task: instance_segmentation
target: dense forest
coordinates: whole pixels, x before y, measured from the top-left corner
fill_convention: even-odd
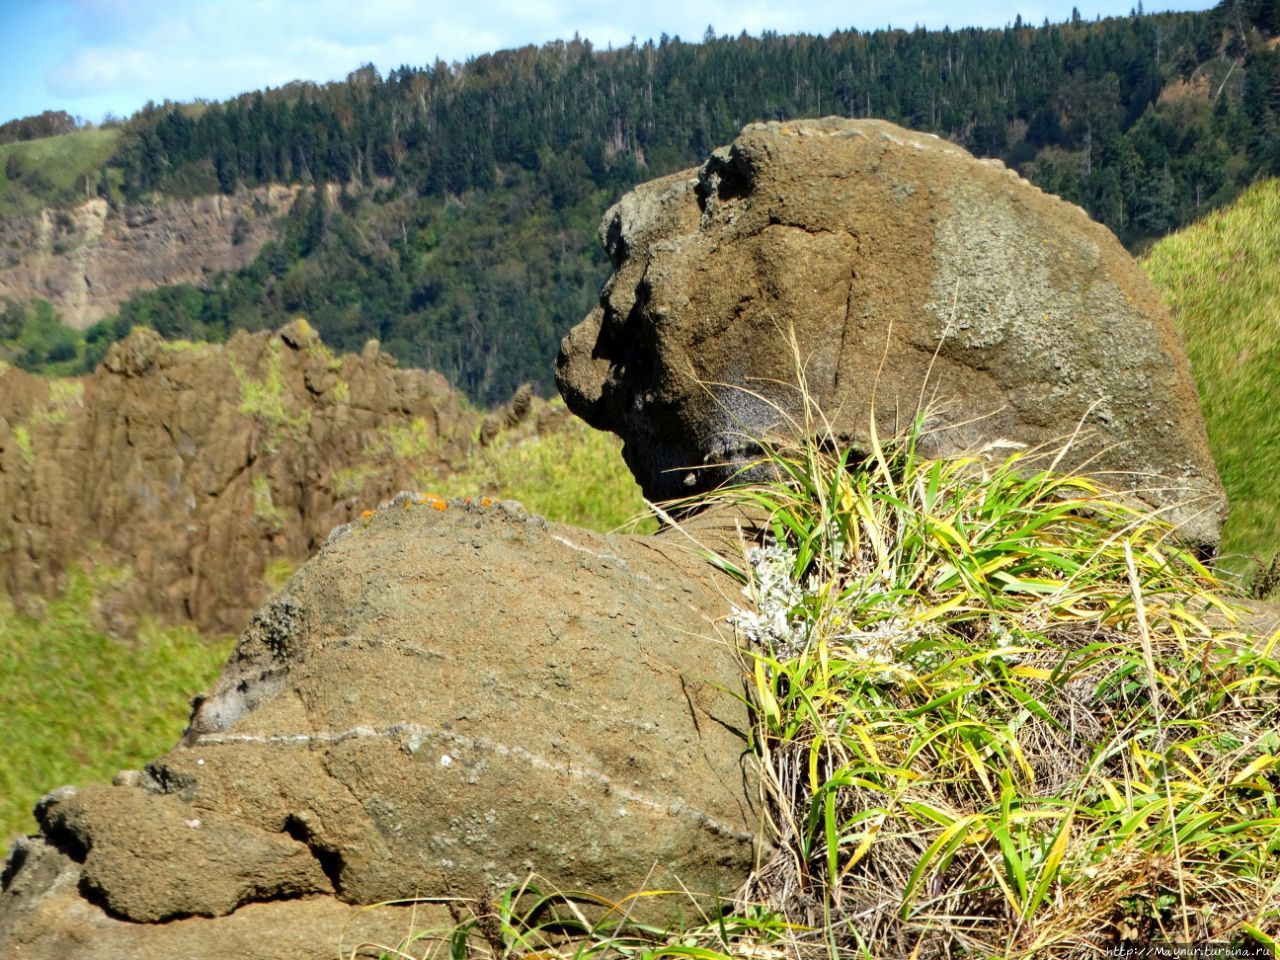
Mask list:
[[[439,368],[482,403],[501,400],[525,378],[547,388],[558,337],[590,307],[606,271],[593,232],[602,210],[635,182],[693,165],[751,120],[833,114],[880,117],[950,138],[980,155],[1001,158],[1038,184],[1082,206],[1135,247],[1229,200],[1251,180],[1280,172],[1280,0],[1226,0],[1206,13],[1145,15],[1034,26],[1018,21],[1003,30],[885,30],[813,36],[716,37],[711,27],[696,44],[669,37],[602,52],[583,39],[504,51],[459,64],[397,69],[384,78],[368,66],[330,85],[294,84],[220,103],[150,105],[126,122],[113,156],[98,174],[97,191],[117,205],[157,195],[186,196],[275,182],[311,184],[254,264],[199,287],[170,287],[136,295],[88,335],[87,363],[136,322],[150,324],[170,336],[220,339],[236,328],[270,327],[303,312],[335,347],[351,349],[376,336],[402,361]],[[36,343],[18,358],[36,368],[46,361]]]

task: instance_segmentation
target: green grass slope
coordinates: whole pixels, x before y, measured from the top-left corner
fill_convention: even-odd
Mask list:
[[[39,618],[17,612],[7,598],[0,600],[0,730],[0,848],[15,834],[35,830],[31,809],[40,796],[57,786],[108,780],[120,769],[135,768],[172,746],[184,728],[192,696],[211,685],[229,650],[229,641],[207,642],[190,629],[162,629],[145,624],[136,640],[121,641],[103,633],[92,626],[92,610],[104,573],[72,574],[65,595],[49,603]]]
[[[502,437],[491,447],[477,449],[462,470],[441,478],[424,477],[424,486],[447,496],[489,496],[520,501],[527,509],[550,520],[607,532],[616,528],[627,528],[628,522],[648,514],[640,490],[623,461],[620,441],[614,435],[595,430],[574,417],[561,427],[544,435],[510,438]],[[639,527],[639,533],[654,532],[652,520]]]
[[[115,152],[121,131],[117,129],[86,129],[43,139],[0,145],[0,216],[35,212],[44,206],[63,206],[95,195],[103,168]]]
[[[1270,559],[1280,546],[1280,415],[1275,402],[1280,393],[1280,228],[1280,178],[1254,184],[1234,204],[1155,244],[1144,259],[1145,268],[1164,296],[1183,336],[1204,409],[1211,448],[1228,495],[1231,510],[1223,541],[1223,554]]]

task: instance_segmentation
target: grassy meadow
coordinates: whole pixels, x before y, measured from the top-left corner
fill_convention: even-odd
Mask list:
[[[164,628],[144,623],[136,639],[122,642],[94,627],[93,609],[97,592],[120,572],[72,572],[64,595],[48,602],[39,617],[18,612],[7,598],[0,599],[0,712],[5,736],[0,751],[0,846],[17,833],[35,830],[31,807],[40,796],[59,785],[109,780],[121,769],[136,768],[173,745],[186,725],[190,698],[210,685],[230,650],[230,639],[208,641],[189,628]]]
[[[640,490],[622,459],[620,439],[592,428],[572,417],[560,427],[543,435],[502,434],[491,447],[477,447],[462,470],[444,476],[425,474],[421,486],[446,496],[487,496],[518,500],[530,511],[551,520],[603,531],[627,527],[631,521],[648,515]],[[639,532],[650,532],[657,528],[651,519],[639,526]]]
[[[114,153],[120,134],[120,129],[88,129],[46,138],[0,145],[0,216],[35,213],[47,206],[66,206],[96,195],[101,173],[107,161]]]
[[[1143,259],[1143,266],[1164,295],[1184,340],[1204,411],[1211,449],[1228,495],[1231,513],[1224,533],[1223,550],[1227,567],[1250,571],[1270,561],[1280,546],[1280,417],[1276,414],[1280,388],[1280,178],[1257,182],[1228,207],[1156,243]]]

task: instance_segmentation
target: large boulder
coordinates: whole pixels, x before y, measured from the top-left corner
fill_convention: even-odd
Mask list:
[[[596,309],[563,340],[557,382],[571,409],[592,424],[623,436],[626,460],[650,499],[670,499],[720,484],[756,449],[753,440],[806,419],[797,388],[800,368],[809,394],[844,440],[866,440],[873,405],[880,428],[891,431],[932,400],[931,453],[1053,447],[1075,438],[1061,465],[1105,473],[1165,510],[1189,541],[1210,549],[1217,544],[1226,508],[1183,349],[1159,296],[1113,235],[1074,206],[1043,193],[995,161],[979,161],[958,146],[881,121],[828,119],[751,125],[699,168],[643,184],[607,212],[600,233],[615,270]]]
[[[213,690],[197,702],[184,741],[144,771],[120,776],[115,784],[54,791],[36,810],[42,830],[7,871],[0,903],[0,955],[23,943],[37,909],[66,958],[99,956],[73,945],[75,929],[89,929],[128,956],[142,930],[190,917],[228,919],[253,905],[296,902],[335,918],[342,907],[420,895],[477,896],[539,874],[539,883],[620,898],[651,885],[708,894],[731,892],[751,870],[759,825],[739,651],[721,620],[737,587],[680,543],[663,538],[609,537],[544,522],[512,505],[403,495],[376,514],[338,529],[317,556],[255,615]],[[219,925],[187,922],[195,946],[168,955],[198,956]]]

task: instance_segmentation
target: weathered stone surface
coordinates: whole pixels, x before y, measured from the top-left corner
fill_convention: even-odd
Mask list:
[[[229,915],[215,918],[193,917],[146,925],[120,919],[80,894],[81,865],[41,839],[20,842],[10,856],[10,875],[0,894],[0,949],[4,956],[35,960],[264,960],[332,960],[336,957],[376,958],[386,955],[385,946],[395,946],[421,931],[448,931],[454,924],[443,905],[427,903],[371,908],[353,906],[324,895],[249,904]]]
[[[751,869],[759,824],[742,695],[744,670],[731,631],[720,622],[738,588],[681,543],[662,538],[606,536],[545,522],[510,504],[444,502],[405,495],[371,517],[343,526],[253,619],[211,693],[197,702],[185,740],[141,773],[117,777],[117,786],[55,792],[37,810],[45,838],[79,863],[78,888],[117,919],[141,922],[189,915],[234,916],[254,903],[330,893],[345,904],[368,904],[420,894],[470,896],[538,874],[545,884],[618,898],[650,885],[709,893],[733,891]],[[0,923],[0,954],[31,921],[28,908],[10,903],[8,920]],[[49,890],[24,867],[11,871],[5,889]]]
[[[46,834],[81,854],[84,863],[83,882],[114,914],[139,921],[158,921],[185,916],[222,916],[251,901],[333,891],[318,861],[305,844],[285,834],[261,830],[218,811],[195,812],[178,797],[150,794],[131,786],[93,786],[81,791],[65,789],[43,800],[36,814]]]
[[[1167,510],[1189,540],[1210,547],[1218,541],[1225,505],[1181,343],[1153,288],[1115,238],[1078,208],[1045,194],[993,161],[978,161],[958,146],[879,121],[822,120],[751,125],[700,168],[642,185],[607,212],[600,233],[615,269],[597,308],[565,338],[558,364],[558,383],[571,409],[593,424],[623,436],[627,461],[651,500],[680,496],[721,483],[761,436],[802,418],[794,337],[808,390],[843,437],[865,439],[873,401],[882,430],[904,422],[924,400],[935,399],[931,452],[1056,445],[1076,436],[1063,467],[1087,464]]]
[[[0,588],[25,601],[60,590],[68,564],[100,562],[129,569],[128,579],[104,592],[103,625],[127,633],[139,612],[192,623],[207,631],[238,632],[270,590],[263,576],[273,559],[299,563],[315,551],[331,529],[415,482],[426,471],[462,462],[478,424],[440,374],[399,368],[376,348],[362,356],[334,357],[305,324],[294,323],[277,335],[237,333],[225,346],[172,344],[141,328],[113,347],[104,362],[90,377],[55,383],[12,369],[0,370]],[[412,442],[413,456],[396,452],[397,436]]]

